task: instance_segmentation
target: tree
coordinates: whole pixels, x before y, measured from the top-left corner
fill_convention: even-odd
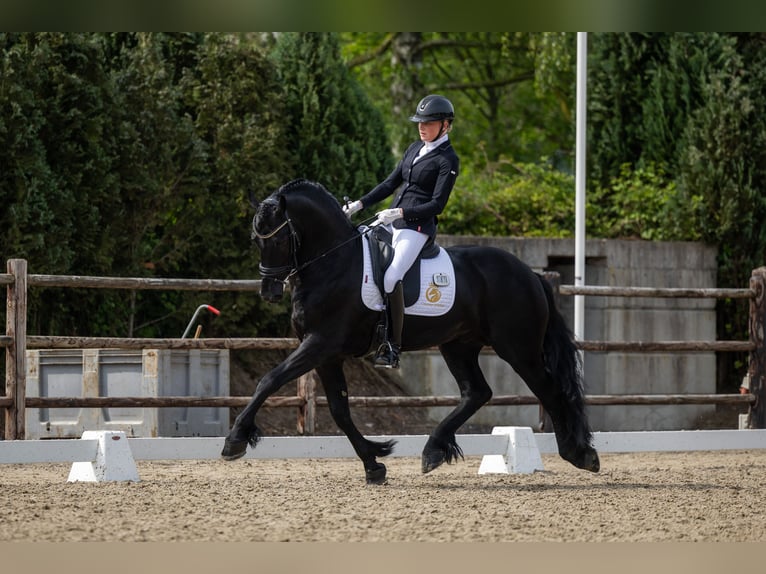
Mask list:
[[[253,212],[249,200],[261,200],[294,176],[290,149],[287,145],[285,110],[276,68],[266,52],[246,38],[225,34],[206,34],[199,48],[197,66],[185,69],[181,84],[186,105],[193,119],[195,133],[206,149],[206,176],[204,184],[190,189],[176,218],[165,227],[166,246],[177,245],[181,256],[175,269],[165,270],[170,274],[198,277],[242,278],[258,276],[259,254],[252,247],[250,235]],[[288,324],[286,320],[287,300],[280,306],[269,305],[255,294],[215,293],[215,306],[223,310],[213,327],[218,333],[252,335],[254,331],[264,330],[273,334],[287,334]],[[183,303],[174,305],[189,317],[200,302],[197,295],[182,297]]]
[[[679,182],[685,202],[690,202],[697,198],[697,209],[692,214],[703,240],[718,246],[718,283],[722,286],[740,287],[747,285],[753,269],[764,265],[766,258],[766,156],[766,59],[763,55],[763,35],[742,36],[738,37],[729,36],[715,67],[702,87],[704,102],[690,117],[685,134],[686,146],[681,155]],[[720,300],[718,304],[718,337],[722,339],[747,338],[748,308],[731,300]],[[719,380],[731,390],[736,390],[746,365],[746,355],[728,354],[718,360]]]
[[[247,198],[251,189],[265,195],[289,173],[280,128],[284,123],[275,72],[266,55],[228,35],[174,34],[39,34],[1,35],[3,75],[0,84],[0,136],[6,152],[0,160],[0,197],[6,207],[0,217],[9,232],[0,238],[5,257],[25,257],[34,272],[129,276],[256,277],[258,259],[248,255],[250,217]],[[35,289],[30,296],[30,331],[49,334],[128,335],[156,336],[181,332],[197,303],[198,294],[165,292],[80,291]],[[260,299],[251,295],[239,302],[231,297],[219,327],[252,332],[253,326],[286,322],[258,310]]]
[[[350,33],[344,35],[344,51],[349,67],[365,86],[379,109],[386,111],[392,148],[398,155],[417,135],[407,121],[419,99],[428,93],[440,93],[450,98],[457,109],[453,143],[463,163],[495,166],[500,162],[509,160],[538,161],[541,156],[568,156],[572,153],[573,129],[570,107],[564,103],[574,96],[574,75],[570,65],[575,35],[510,33]]]
[[[4,206],[0,222],[4,229],[2,251],[9,256],[25,256],[33,269],[43,268],[52,273],[68,270],[85,259],[102,266],[108,258],[108,246],[101,243],[99,205],[111,201],[106,191],[114,182],[111,166],[114,150],[110,127],[111,96],[108,76],[101,67],[100,46],[86,35],[44,34],[2,35],[3,65],[0,92],[1,109],[0,136],[4,151],[0,165],[0,199]]]
[[[714,69],[720,64],[727,38],[715,33],[645,33],[623,34],[592,34],[591,56],[589,63],[589,96],[588,119],[590,139],[589,154],[590,175],[596,181],[603,184],[619,174],[626,162],[637,169],[656,164],[672,178],[678,173],[680,158],[686,145],[683,135],[690,117],[705,101],[704,87]]]
[[[110,268],[115,250],[115,237],[108,232],[109,217],[118,196],[114,192],[118,182],[113,169],[116,150],[113,116],[116,106],[108,70],[104,66],[103,47],[100,38],[85,34],[38,33],[2,36],[3,65],[1,97],[6,114],[0,122],[0,130],[4,151],[0,173],[0,197],[5,207],[1,223],[7,231],[1,250],[8,257],[23,257],[30,261],[30,272],[99,274]],[[93,308],[98,296],[49,294],[36,290],[30,296],[30,330],[43,329],[49,332],[75,332],[88,324],[99,324],[99,314]]]
[[[302,177],[320,182],[339,198],[346,196],[358,198],[387,176],[394,164],[388,146],[383,144],[387,139],[385,128],[380,112],[374,108],[341,60],[337,35],[330,33],[286,33],[279,36],[273,54],[283,89],[282,95],[285,107],[287,128],[284,144],[294,158],[294,173]]]
[[[598,34],[594,38],[592,86],[589,113],[592,146],[590,162],[597,185],[607,185],[626,164],[637,170],[654,165],[659,166],[670,184],[675,184],[675,197],[668,197],[669,213],[662,226],[691,230],[693,235],[676,239],[700,239],[719,247],[719,287],[740,287],[747,284],[751,269],[762,265],[766,251],[766,199],[762,191],[766,186],[766,113],[766,81],[763,34],[676,33],[672,34]],[[718,338],[725,339],[746,337],[746,310],[727,300],[718,303]],[[738,386],[745,358],[724,354],[719,361],[719,389]]]

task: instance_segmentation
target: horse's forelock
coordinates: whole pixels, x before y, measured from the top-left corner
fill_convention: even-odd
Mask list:
[[[257,215],[262,216],[268,213],[271,213],[280,207],[280,203],[279,197],[275,194],[272,194],[261,203],[257,211]]]
[[[253,229],[256,230],[256,227],[262,227],[264,223],[264,220],[270,219],[273,214],[279,210],[280,206],[279,198],[276,193],[274,193],[262,201],[258,206],[253,221]],[[268,230],[260,229],[261,234],[267,232]]]

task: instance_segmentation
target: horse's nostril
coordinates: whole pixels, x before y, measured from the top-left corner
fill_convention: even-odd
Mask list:
[[[282,298],[283,292],[283,288],[279,285],[274,285],[271,289],[263,291],[261,293],[262,298],[268,302],[272,303],[277,302]]]

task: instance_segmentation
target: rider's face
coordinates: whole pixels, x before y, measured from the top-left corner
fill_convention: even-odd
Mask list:
[[[428,142],[432,141],[438,137],[443,121],[436,120],[438,121],[418,122],[418,129],[421,141]]]

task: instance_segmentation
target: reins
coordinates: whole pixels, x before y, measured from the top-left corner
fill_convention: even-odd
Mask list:
[[[368,233],[372,228],[371,226],[363,232],[339,243],[316,257],[301,264],[297,262],[297,252],[300,242],[291,221],[290,217],[285,212],[286,220],[272,231],[266,234],[260,234],[255,228],[255,217],[253,220],[253,236],[263,240],[271,239],[281,230],[288,225],[291,236],[291,250],[293,258],[293,265],[287,265],[276,267],[266,267],[259,263],[259,270],[262,276],[271,278],[284,284],[288,283],[292,277],[310,265],[320,260],[338,249]],[[373,221],[378,217],[374,216],[360,223],[360,227],[368,223]],[[277,277],[287,270],[290,270],[287,276],[283,279],[277,279]]]

